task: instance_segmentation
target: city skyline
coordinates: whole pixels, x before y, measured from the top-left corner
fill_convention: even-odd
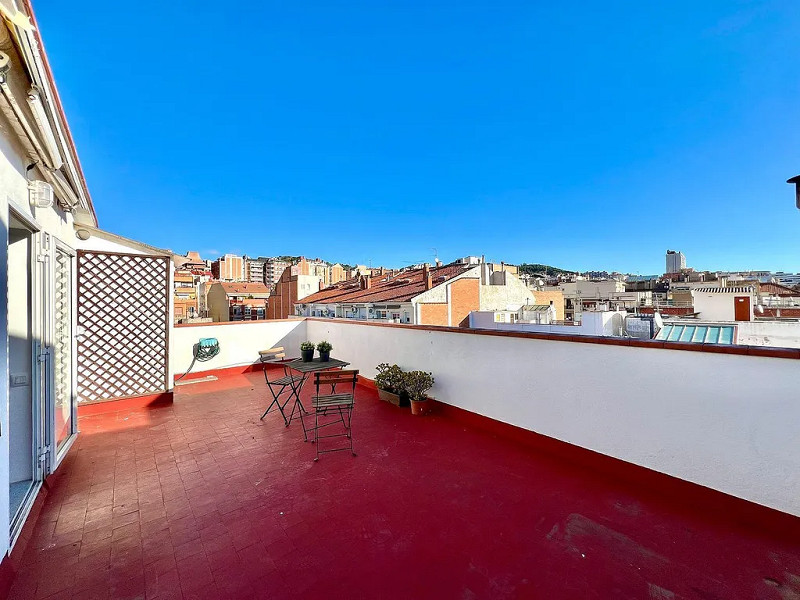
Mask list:
[[[487,262],[504,262],[515,265],[528,264],[542,264],[578,274],[593,272],[602,272],[644,276],[659,276],[667,272],[663,269],[664,256],[662,252],[661,258],[662,270],[650,272],[634,271],[617,268],[609,268],[601,266],[596,266],[584,269],[575,269],[543,260],[539,257],[531,258],[517,262],[506,260],[502,257],[486,256]],[[349,261],[345,260],[336,260],[323,256],[313,256],[301,253],[295,256],[301,256],[309,260],[318,258],[330,264],[364,265],[370,267],[402,268],[427,262],[432,265],[437,257],[445,264],[452,262],[466,256],[481,256],[481,254],[460,254],[445,260],[438,253],[414,262],[404,260],[402,264],[372,264],[368,261],[358,260]],[[762,271],[769,271],[773,273],[800,273],[800,268],[796,271],[783,269],[773,268],[769,266],[758,266],[734,268],[723,268],[712,266],[697,267],[687,258],[687,268],[700,272],[723,272],[742,273]],[[214,260],[226,254],[232,254],[252,259],[267,257],[289,256],[288,254],[280,253],[269,255],[263,253],[253,255],[234,252],[220,252],[216,250],[206,255],[206,251],[198,251],[204,260]],[[188,249],[177,254],[184,255],[193,249]]]

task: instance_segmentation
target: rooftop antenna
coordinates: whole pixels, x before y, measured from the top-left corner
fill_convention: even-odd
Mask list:
[[[438,262],[438,252],[436,248],[432,246],[431,250],[433,250],[434,256],[434,264],[437,264]]]

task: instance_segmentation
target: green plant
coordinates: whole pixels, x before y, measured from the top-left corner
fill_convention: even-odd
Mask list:
[[[434,384],[434,380],[432,373],[417,370],[403,373],[402,378],[402,390],[406,392],[411,400],[416,401],[420,401],[425,400],[425,394]]]
[[[332,349],[332,344],[326,341],[322,341],[317,344],[316,349],[320,352],[330,352]]]
[[[305,351],[312,350],[312,352],[315,348],[315,344],[314,343],[309,341],[305,341],[300,344],[300,347],[301,351]]]
[[[403,371],[397,364],[391,365],[387,363],[381,363],[376,367],[377,373],[375,379],[375,383],[378,388],[395,394],[399,393],[402,389],[403,383]]]

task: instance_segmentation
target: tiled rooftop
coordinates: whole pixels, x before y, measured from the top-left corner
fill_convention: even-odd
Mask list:
[[[425,291],[425,282],[423,269],[409,269],[393,275],[372,275],[371,280],[371,287],[367,289],[360,289],[360,278],[351,279],[334,284],[302,299],[302,303],[334,303],[353,302],[357,303],[370,302],[405,302]],[[459,263],[455,263],[439,267],[433,267],[429,270],[434,287],[468,270],[472,266]]]
[[[359,388],[354,419],[355,459],[345,452],[325,455],[315,464],[313,446],[303,443],[299,422],[286,429],[276,413],[259,422],[266,400],[262,374],[255,373],[179,387],[172,406],[81,417],[79,439],[55,476],[25,552],[10,598],[534,598],[788,598],[800,595],[800,544],[782,541],[713,516],[665,502],[508,439],[500,438],[450,416],[414,418],[407,411],[379,401],[372,390]]]

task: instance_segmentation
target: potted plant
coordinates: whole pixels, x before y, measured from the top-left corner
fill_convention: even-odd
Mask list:
[[[321,362],[328,362],[330,358],[330,353],[332,346],[328,341],[322,341],[317,344],[316,348],[319,352]]]
[[[430,413],[430,405],[426,393],[434,384],[434,379],[431,373],[417,370],[404,373],[402,385],[404,391],[408,394],[410,401],[412,414],[420,416]]]
[[[315,344],[309,341],[305,341],[300,344],[300,347],[302,359],[303,362],[311,362],[314,356]]]
[[[408,401],[403,402],[399,394],[403,391],[402,385],[403,383],[403,371],[397,364],[391,365],[387,363],[381,363],[376,367],[377,371],[375,382],[380,399],[391,403],[397,406],[408,406]]]

